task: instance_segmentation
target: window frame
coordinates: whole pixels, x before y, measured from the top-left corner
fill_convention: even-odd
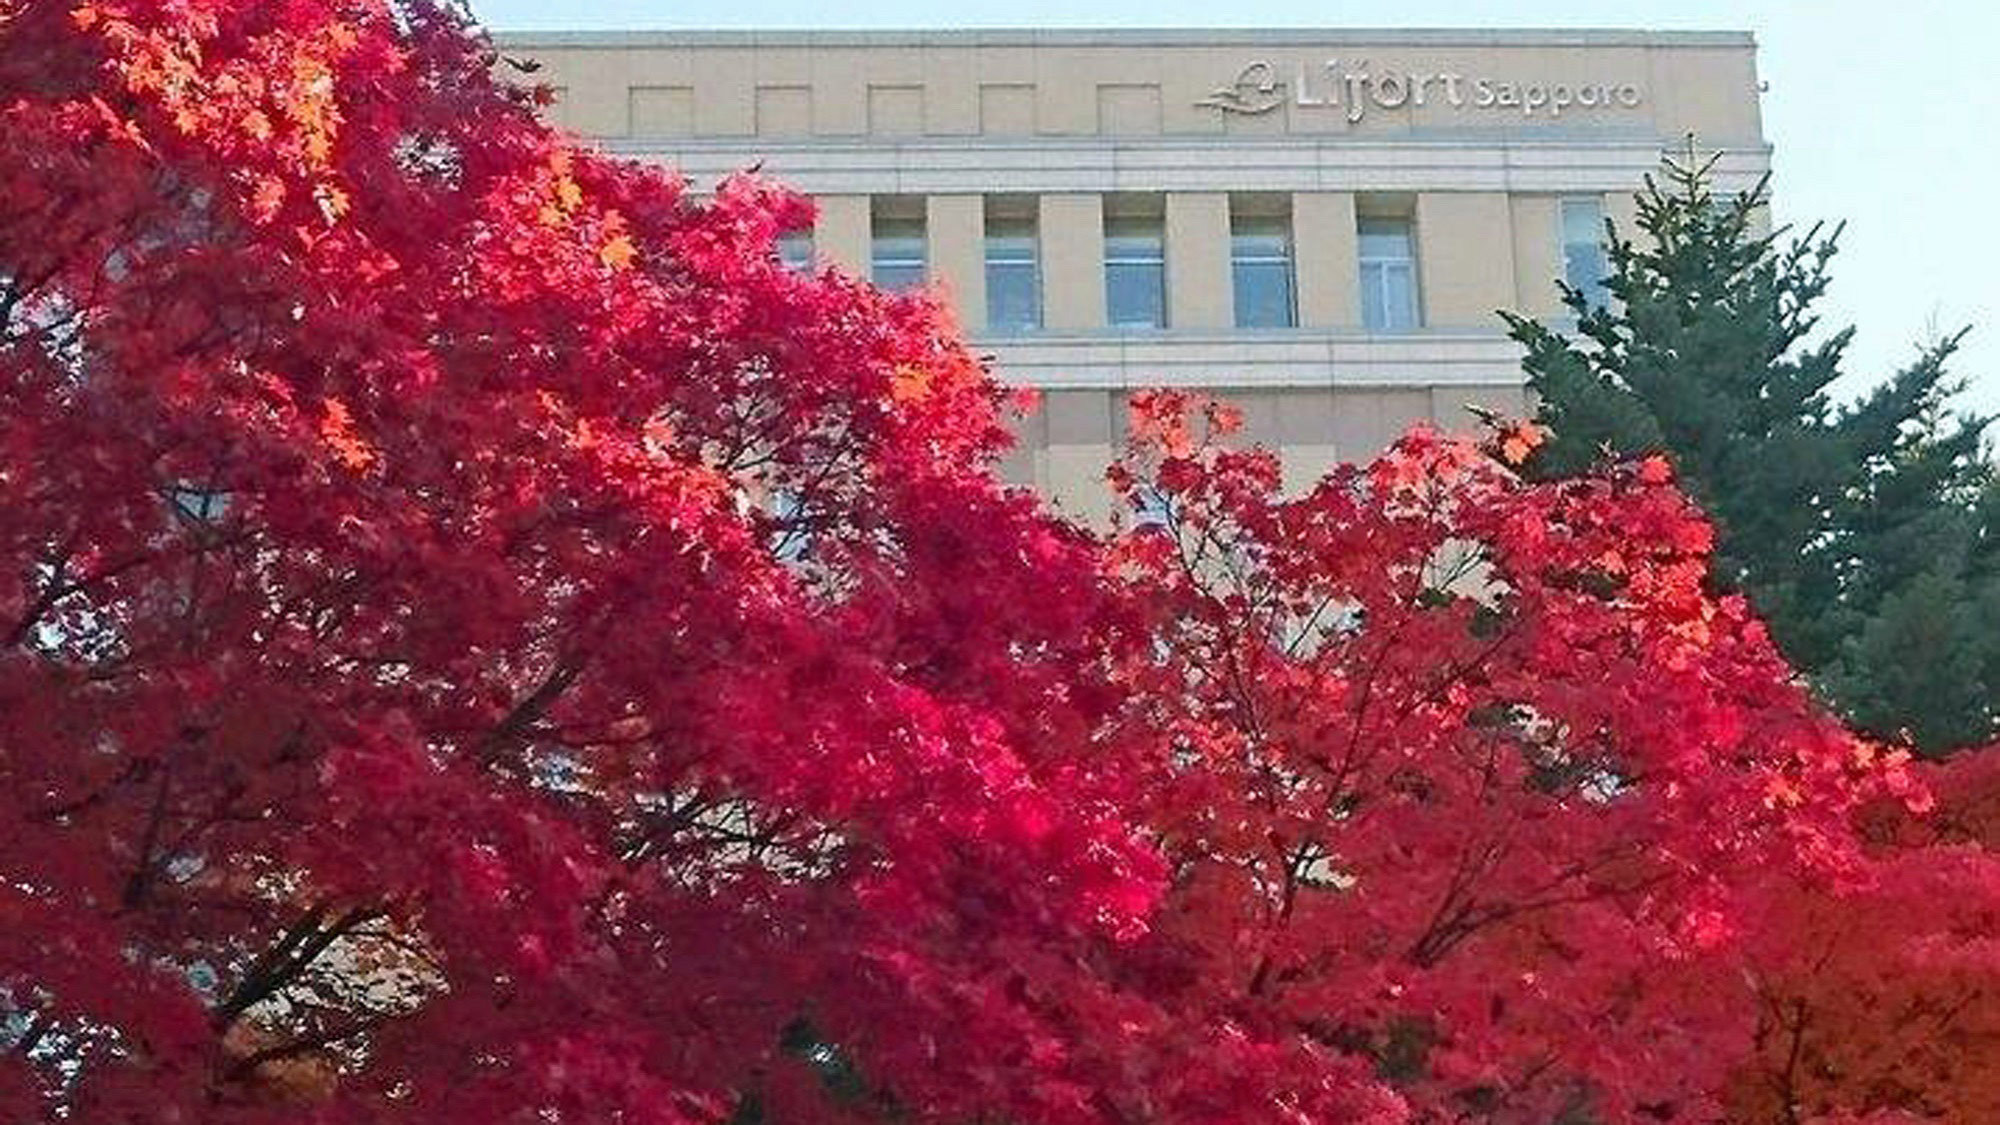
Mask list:
[[[1562,267],[1562,279],[1565,285],[1585,293],[1590,307],[1596,309],[1608,306],[1610,295],[1606,284],[1610,276],[1609,249],[1603,233],[1607,212],[1603,196],[1576,194],[1558,197],[1556,212],[1557,255]],[[1571,241],[1568,214],[1572,206],[1591,206],[1595,211],[1595,245],[1600,274],[1594,285],[1595,299],[1590,299],[1591,290],[1577,284],[1571,273],[1571,247],[1579,244]]]
[[[1167,269],[1166,229],[1163,214],[1126,212],[1105,214],[1103,229],[1103,274],[1105,293],[1105,320],[1111,330],[1139,332],[1164,330],[1170,323]],[[1157,295],[1156,315],[1151,320],[1119,319],[1113,297],[1117,289],[1111,280],[1117,271],[1145,269],[1158,280],[1146,288]],[[1141,225],[1156,251],[1145,255],[1113,254],[1114,239],[1133,239],[1140,236],[1115,233],[1114,228],[1123,227],[1128,229]]]
[[[1233,319],[1236,328],[1250,330],[1287,329],[1299,327],[1296,241],[1291,216],[1287,210],[1239,210],[1232,205],[1230,217],[1230,281],[1234,308]],[[1259,266],[1275,266],[1283,287],[1283,316],[1275,323],[1249,323],[1245,317],[1246,307],[1259,304],[1243,300],[1246,277],[1258,276],[1265,271],[1250,272]],[[1280,248],[1276,253],[1245,253],[1245,241],[1273,237]]]
[[[1363,329],[1371,334],[1388,335],[1419,331],[1424,325],[1423,297],[1418,264],[1418,250],[1414,220],[1409,217],[1384,214],[1361,214],[1356,220],[1357,286]],[[1365,247],[1369,226],[1379,224],[1393,224],[1399,227],[1406,249],[1405,255],[1394,257],[1370,254]],[[1389,296],[1387,281],[1391,268],[1402,266],[1408,274],[1408,324],[1395,324],[1394,308]],[[1367,293],[1371,265],[1381,271],[1377,282],[1385,315],[1383,324],[1369,324]]]
[[[875,287],[886,292],[910,292],[922,289],[928,283],[930,274],[928,227],[924,214],[904,214],[877,209],[871,214],[869,280]],[[892,244],[898,241],[913,245],[915,250],[892,256],[885,254],[885,244]],[[898,282],[888,281],[884,275],[897,270],[912,270],[909,280]]]
[[[982,262],[986,304],[986,330],[989,334],[1006,336],[1035,334],[1043,330],[1046,322],[1039,218],[1032,213],[999,213],[989,210],[985,217],[982,238]],[[1000,290],[995,284],[996,271],[1020,271],[1024,266],[1027,277],[1029,317],[1023,321],[1005,322],[996,316],[995,294]],[[1024,249],[1010,256],[1004,247],[1010,242]],[[1010,228],[1012,233],[995,233]]]

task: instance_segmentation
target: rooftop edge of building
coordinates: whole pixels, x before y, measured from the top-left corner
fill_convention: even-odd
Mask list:
[[[768,48],[846,47],[1281,47],[1341,45],[1459,47],[1598,47],[1755,48],[1754,33],[1740,30],[1557,29],[1209,28],[1100,29],[1070,28],[959,29],[744,29],[494,30],[495,44],[511,48],[647,48],[670,47]]]

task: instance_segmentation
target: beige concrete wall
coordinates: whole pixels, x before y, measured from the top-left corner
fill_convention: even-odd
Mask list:
[[[813,237],[815,254],[820,261],[841,268],[857,277],[865,278],[869,275],[872,243],[871,199],[866,195],[832,195],[816,197],[817,215]]]
[[[1608,193],[1605,202],[1605,216],[1614,224],[1616,236],[1623,240],[1638,241],[1643,237],[1638,225],[1638,185],[1634,185],[1633,190]]]
[[[1416,423],[1433,421],[1432,393],[1427,389],[1406,388],[1360,389],[1335,388],[1333,392],[1332,442],[1335,455],[1343,461],[1361,462],[1373,459]]]
[[[1292,195],[1292,207],[1299,322],[1302,327],[1355,329],[1361,324],[1357,288],[1357,224],[1353,193],[1335,192],[1303,192]]]
[[[1233,326],[1233,290],[1229,271],[1230,225],[1227,194],[1170,192],[1165,197],[1166,284],[1168,304],[1167,325],[1174,329],[1225,329]]]
[[[986,311],[984,268],[984,197],[977,195],[934,195],[927,198],[926,219],[927,251],[931,282],[940,286],[955,310],[961,327],[971,335],[984,331]]]
[[[813,130],[812,88],[804,85],[766,85],[756,89],[755,124],[757,134],[761,136],[794,138],[810,136]]]
[[[694,127],[694,91],[692,86],[647,86],[632,86],[628,92],[628,115],[633,135],[641,137],[670,137],[691,134]],[[575,109],[575,102],[564,103],[566,113]]]
[[[1425,192],[1417,196],[1415,226],[1424,325],[1429,328],[1495,328],[1499,323],[1494,310],[1513,307],[1516,303],[1512,227],[1508,196],[1498,192]]]
[[[1473,409],[1485,410],[1510,419],[1526,418],[1531,412],[1524,387],[1482,387],[1431,388],[1431,418],[1439,428],[1450,433],[1465,435],[1478,435],[1485,431]]]
[[[1115,505],[1103,475],[1114,457],[1123,419],[1114,419],[1114,410],[1124,409],[1113,392],[1102,390],[1049,391],[1042,396],[1041,420],[1046,442],[1041,459],[1047,467],[1037,487],[1053,506],[1074,517],[1101,527],[1109,522]]]
[[[990,88],[1025,88],[1033,102],[1033,132],[1048,136],[1134,135],[1251,136],[1281,133],[1391,137],[1428,132],[1529,137],[1600,128],[1674,139],[1691,131],[1711,145],[1738,146],[1762,141],[1754,49],[1746,36],[1719,33],[1418,31],[1390,33],[1192,31],[1107,33],[517,33],[497,37],[507,55],[530,55],[545,67],[531,79],[562,89],[561,117],[573,129],[602,138],[638,135],[629,91],[636,87],[687,87],[694,94],[689,136],[744,136],[757,129],[754,90],[759,85],[807,85],[817,135],[849,136],[871,132],[871,116],[894,118],[887,131],[951,137],[989,128]],[[1202,102],[1258,62],[1269,64],[1279,103],[1260,115],[1230,115]],[[1394,75],[1355,120],[1336,60],[1368,60],[1370,76]],[[1581,105],[1581,91],[1626,90],[1639,104],[1613,98]],[[1556,107],[1558,89],[1577,96]]]
[[[1285,493],[1299,496],[1342,462],[1364,462],[1379,455],[1416,425],[1429,425],[1452,434],[1476,436],[1485,432],[1472,407],[1519,419],[1529,408],[1521,388],[1486,386],[1439,388],[1219,388],[1209,392],[1240,410],[1245,427],[1229,444],[1238,448],[1260,447],[1278,454]],[[1001,462],[1003,480],[1039,491],[1066,512],[1102,525],[1117,506],[1104,481],[1104,471],[1123,447],[1125,395],[1109,390],[1065,390],[1044,393],[1036,411],[1014,423],[1018,446]]]
[[[1559,220],[1559,196],[1539,195],[1514,195],[1509,199],[1513,240],[1512,245],[1515,296],[1509,310],[1539,318],[1560,316],[1565,313],[1555,281],[1563,272]]]
[[[1040,196],[1038,221],[1043,261],[1044,324],[1051,330],[1102,329],[1106,323],[1104,258],[1103,206],[1099,195],[1080,193],[1053,193]]]
[[[1033,409],[1021,416],[1009,420],[1015,444],[1002,458],[998,468],[1002,480],[1007,484],[1033,489],[1046,494],[1048,440],[1046,412],[1038,402]]]

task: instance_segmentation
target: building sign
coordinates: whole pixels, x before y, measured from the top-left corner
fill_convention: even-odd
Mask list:
[[[1318,66],[1302,63],[1285,75],[1271,61],[1255,60],[1243,68],[1232,83],[1219,87],[1194,104],[1232,115],[1256,116],[1271,113],[1288,102],[1299,110],[1342,112],[1349,124],[1361,122],[1369,111],[1431,106],[1506,112],[1555,118],[1575,109],[1636,109],[1644,102],[1643,88],[1631,82],[1523,82],[1468,75],[1454,71],[1371,70],[1366,60],[1350,64],[1334,58]]]

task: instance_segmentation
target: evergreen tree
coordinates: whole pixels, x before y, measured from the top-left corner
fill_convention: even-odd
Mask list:
[[[1824,332],[1815,305],[1826,292],[1841,230],[1816,225],[1799,237],[1762,230],[1765,183],[1736,198],[1718,198],[1710,188],[1713,160],[1696,159],[1668,160],[1639,196],[1635,239],[1606,224],[1610,269],[1603,300],[1562,284],[1574,333],[1505,312],[1550,436],[1530,467],[1542,476],[1570,476],[1609,458],[1666,453],[1719,527],[1715,580],[1749,595],[1790,657],[1849,719],[1880,735],[1910,737],[1924,752],[1937,753],[1993,737],[2000,710],[2000,482],[1981,442],[1988,419],[1954,412],[1949,402],[1962,386],[1947,369],[1964,333],[1937,338],[1897,375],[1853,404],[1841,404],[1831,393],[1854,329]]]

